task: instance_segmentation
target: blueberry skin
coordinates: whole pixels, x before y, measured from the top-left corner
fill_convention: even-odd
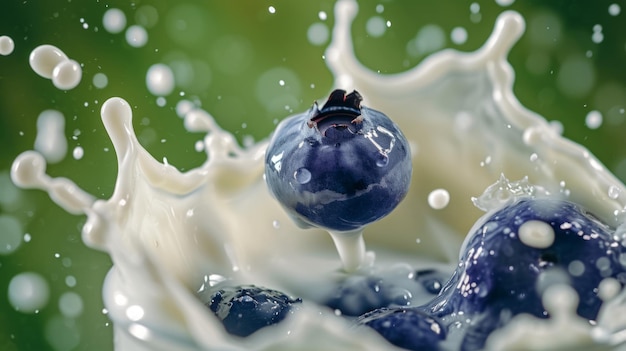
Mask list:
[[[559,268],[580,297],[580,302],[576,312],[582,317],[591,320],[596,318],[602,302],[597,295],[597,287],[603,278],[612,277],[623,283],[626,277],[624,268],[618,260],[623,248],[613,235],[613,230],[578,205],[567,201],[552,199],[538,199],[526,198],[496,212],[484,221],[468,240],[459,265],[452,278],[444,287],[440,295],[424,307],[427,312],[449,323],[455,322],[454,315],[462,311],[465,317],[473,321],[468,327],[461,347],[462,351],[482,349],[489,334],[503,325],[514,316],[521,313],[527,313],[539,318],[547,318],[537,286],[540,274],[550,269]],[[546,248],[529,247],[522,242],[517,234],[521,225],[531,219],[547,223],[554,231],[554,242]],[[571,269],[572,262],[579,267],[583,264],[585,270]]]
[[[303,228],[314,226],[337,231],[356,230],[389,214],[408,193],[412,169],[409,145],[399,128],[383,113],[360,105],[362,97],[355,91],[347,95],[344,90],[334,90],[321,110],[315,103],[309,111],[287,118],[279,124],[270,141],[266,155],[265,177],[270,191],[295,221]]]
[[[366,314],[359,318],[357,322],[361,325],[367,325],[375,330],[388,341],[395,345],[409,350],[422,351],[436,351],[441,350],[439,343],[446,339],[446,329],[440,321],[421,310],[416,308],[384,308],[376,310]]]
[[[242,337],[246,337],[264,327],[278,323],[284,319],[291,310],[293,304],[303,302],[300,298],[292,299],[281,292],[274,290],[253,286],[240,286],[238,287],[227,287],[219,290],[213,294],[210,301],[207,305],[222,322],[228,333]]]
[[[389,279],[377,276],[363,276],[353,275],[340,282],[331,295],[326,298],[323,304],[334,310],[339,310],[343,316],[354,317],[379,308],[406,306],[424,303],[439,293],[448,277],[444,273],[429,269],[415,272],[414,277],[409,277]]]

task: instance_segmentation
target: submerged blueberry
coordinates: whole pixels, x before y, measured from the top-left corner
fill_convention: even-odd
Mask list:
[[[439,343],[446,339],[446,329],[440,321],[435,318],[416,308],[385,308],[376,310],[368,313],[359,318],[357,322],[360,324],[369,326],[375,330],[391,343],[395,345],[409,350],[422,351],[436,351],[441,349]]]
[[[334,291],[325,300],[324,304],[332,309],[340,311],[343,316],[359,316],[367,312],[384,307],[394,307],[424,304],[438,294],[447,278],[444,273],[433,269],[417,271],[413,274],[403,276],[391,273],[381,276],[366,276],[352,275],[341,281]]]
[[[409,145],[399,128],[383,113],[361,105],[361,96],[355,91],[347,95],[344,90],[334,90],[321,110],[315,103],[309,111],[286,119],[279,124],[267,148],[265,175],[270,191],[297,223],[303,227],[316,226],[331,230],[340,231],[356,230],[367,224],[380,219],[392,211],[405,196],[408,191],[412,170]]]
[[[255,332],[264,327],[275,324],[283,320],[291,310],[292,304],[301,302],[301,299],[292,299],[281,292],[274,290],[252,286],[241,286],[237,287],[227,287],[219,290],[213,294],[210,301],[207,305],[222,322],[228,333],[243,337],[247,336]]]
[[[542,304],[541,295],[549,284],[558,283],[570,284],[578,293],[580,300],[577,312],[581,317],[591,320],[596,318],[602,302],[598,295],[598,287],[603,278],[612,277],[618,279],[623,285],[626,271],[619,258],[623,248],[611,229],[579,206],[571,202],[554,199],[526,198],[500,210],[484,220],[468,238],[457,269],[438,297],[423,307],[424,311],[443,320],[446,326],[466,320],[472,320],[467,324],[460,350],[481,350],[487,338],[492,331],[502,326],[517,314],[526,313],[539,318],[550,317]]]

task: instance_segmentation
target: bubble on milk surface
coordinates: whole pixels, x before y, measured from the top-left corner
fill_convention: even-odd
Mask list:
[[[142,170],[138,174],[148,179],[151,186],[162,186],[173,193],[178,195],[174,196],[174,197],[180,200],[180,194],[187,194],[186,191],[188,191],[191,184],[198,184],[193,181],[193,177],[201,178],[201,172],[193,172],[189,177],[179,177],[175,171],[173,168],[163,167],[152,160],[148,158],[142,158],[140,157],[138,162],[141,166],[137,166]],[[113,100],[107,105],[107,109],[103,109],[103,119],[105,119],[105,124],[108,123],[109,128],[111,135],[117,135],[117,145],[123,145],[122,141],[124,138],[114,132],[117,125],[119,127],[122,123],[117,124],[112,121],[116,119],[114,118],[119,118],[123,120],[125,118],[129,118],[129,113],[125,110],[124,105],[121,101],[117,100]],[[127,312],[129,305],[119,306],[111,304],[113,312],[112,315],[115,320],[122,326],[120,329],[126,330],[129,332],[127,333],[117,331],[121,335],[120,339],[124,340],[123,337],[130,335],[135,338],[135,340],[141,339],[142,337],[147,338],[143,341],[148,342],[152,340],[147,336],[154,337],[150,330],[143,326],[136,324],[132,324],[130,325],[124,324],[124,317],[119,314],[115,314],[116,307],[123,308],[125,312]],[[210,121],[204,124],[200,123],[196,124],[198,126],[204,126],[199,128],[213,129],[212,130],[213,139],[207,141],[203,141],[204,145],[205,145],[204,150],[209,153],[214,152],[220,149],[214,146],[218,144],[208,144],[211,143],[222,143],[227,145],[231,145],[226,148],[232,148],[230,152],[234,154],[240,153],[239,155],[245,154],[247,156],[251,156],[245,153],[228,143],[232,142],[228,140],[227,133],[223,133],[213,124],[211,124],[210,119],[204,119],[200,118],[200,120],[206,121]],[[508,204],[511,199],[515,200],[522,196],[528,195],[525,191],[519,192],[515,190],[516,186],[506,186],[501,184],[497,187],[498,189],[493,194],[502,194],[497,192],[503,189],[507,192],[513,194],[502,197],[496,196],[486,197],[482,199],[485,201],[478,201],[484,208],[491,210],[498,208],[500,206]],[[193,328],[193,326],[189,326],[189,329],[193,330],[193,337],[200,341],[205,343],[205,345],[210,345],[219,348],[220,343],[224,340],[220,339],[219,332],[217,337],[213,338],[213,334],[211,338],[207,337],[203,338],[201,333],[210,330],[214,327],[220,327],[215,325],[209,320],[207,321],[202,319],[203,317],[197,315],[193,318],[198,318],[198,321],[203,321],[208,323],[202,325],[207,325],[211,327],[201,331]],[[102,241],[98,241],[98,221],[103,219],[97,216],[93,216],[91,221],[86,226],[85,232],[86,236],[88,242],[95,247],[98,247],[98,243],[102,245]],[[171,294],[181,299],[178,300],[181,305],[191,309],[196,306],[188,300],[185,294],[176,295],[181,291],[176,291],[176,287],[166,286],[164,290],[164,295]],[[288,220],[284,218],[279,215],[267,218],[270,219],[264,223],[272,223],[272,221],[279,221],[275,218],[279,218],[281,225],[280,231],[294,231],[298,229],[292,229],[292,228]],[[320,330],[325,328],[320,328],[313,321],[302,318],[303,319],[296,319],[297,323],[294,325],[306,325],[312,328],[318,328],[313,330]],[[227,163],[231,161],[228,157],[222,158],[218,155],[212,154],[213,164],[219,164],[219,162],[225,162]],[[108,279],[109,285],[107,286],[112,286],[116,287],[123,286],[118,280],[116,286],[115,274],[115,270]],[[178,177],[180,178],[170,178],[180,181],[180,182],[177,186],[173,186],[166,181],[168,179],[167,176],[163,177],[163,174],[169,175],[173,175],[173,177]],[[297,181],[299,179],[302,181],[307,179],[306,172],[300,172],[297,178],[295,173],[291,175],[293,179]],[[77,207],[80,208],[89,208],[93,204],[89,201],[86,200],[79,203]],[[380,340],[374,339],[377,340],[370,345],[366,345],[361,348],[367,348],[380,349],[382,344],[375,344]],[[225,253],[223,257],[230,257],[226,260],[233,260],[237,261],[236,256],[238,254],[230,252],[232,253]],[[130,265],[130,263],[119,258],[125,256],[121,254],[116,262],[120,267],[126,264]],[[343,324],[335,325],[332,319],[327,322],[332,326],[338,328],[334,330],[339,330],[343,331]],[[98,206],[103,206],[102,203],[97,205],[93,205],[97,212],[101,213],[105,213],[104,208]],[[198,217],[192,213],[192,214],[185,216],[190,219],[192,223],[198,223],[196,221]],[[609,193],[610,192],[607,187],[602,188],[602,193],[612,198]],[[150,305],[151,301],[149,300],[143,300],[139,299],[144,307]],[[138,299],[136,296],[131,296],[126,290],[126,295],[129,300],[133,300],[137,301]],[[428,192],[418,197],[419,201],[425,204],[424,200]],[[223,225],[226,229],[229,225],[220,224],[220,218],[215,218],[217,225]],[[330,332],[326,338],[332,338],[336,337],[336,334]],[[248,166],[254,162],[250,161],[254,157],[246,158]],[[167,242],[167,236],[158,239],[161,239],[160,243]],[[493,180],[497,179],[497,175],[492,175],[489,182],[493,182]],[[147,255],[143,257],[150,257],[150,253],[146,253],[145,251],[141,251],[140,250],[141,254]],[[142,186],[146,184],[140,183],[137,191],[142,191]],[[136,227],[131,228],[134,230],[142,229],[141,224]],[[230,343],[236,343],[238,342],[228,339],[223,339]],[[231,274],[230,269],[227,269],[225,275],[229,276]],[[226,242],[230,242],[228,236],[222,237]],[[529,154],[524,154],[524,160],[527,160],[529,158]],[[172,273],[169,269],[164,269],[162,272]],[[169,281],[170,284],[176,285],[177,281]],[[125,151],[123,147],[117,150],[118,152]],[[373,100],[377,99],[375,94],[371,95]],[[241,179],[232,179],[233,182],[241,181]],[[493,164],[497,164],[498,160],[494,158]],[[152,267],[158,267],[159,269],[163,269],[163,267],[157,265]],[[212,178],[212,180],[218,180],[223,181],[222,179],[216,178]],[[237,265],[237,267],[245,267],[245,265]],[[370,341],[366,337],[363,342]],[[167,201],[171,201],[171,198],[166,197]],[[357,341],[351,341],[354,343],[359,343],[358,339]],[[414,232],[411,240],[414,241]],[[131,313],[132,316],[137,316],[135,313]],[[471,194],[476,196],[479,192]],[[311,312],[306,309],[304,313]],[[429,190],[433,189],[435,187],[429,187]],[[124,299],[120,298],[118,302],[120,302]],[[154,244],[153,242],[150,242],[150,246]],[[246,179],[246,177],[242,176],[242,179]],[[186,195],[181,197],[184,198],[189,195]],[[273,212],[272,214],[280,213],[278,212]],[[278,231],[275,227],[273,231]],[[242,251],[246,254],[246,249]],[[164,279],[168,279],[167,277],[167,273]],[[238,278],[242,278],[236,274],[235,274]],[[475,13],[479,13],[479,11],[474,11]],[[382,348],[387,346],[383,344]],[[208,169],[212,170],[215,168],[210,168]],[[415,214],[413,215],[417,216],[420,214]],[[158,222],[163,224],[166,222]],[[193,248],[193,246],[189,246],[187,247]],[[466,195],[465,199],[469,198]],[[320,311],[315,311],[316,314]],[[126,317],[128,317],[127,313],[125,314]],[[182,199],[183,202],[187,200]],[[154,218],[158,221],[160,219]],[[258,245],[262,247],[261,243]],[[332,331],[334,329],[328,328]],[[621,189],[620,185],[617,186]],[[130,305],[131,306],[138,306],[136,305]],[[230,165],[234,165],[231,162]],[[519,179],[518,177],[513,179]],[[508,183],[514,183],[513,181]],[[488,184],[484,184],[485,187]],[[115,200],[119,200],[117,197]],[[494,198],[498,198],[495,201]],[[379,230],[378,233],[382,233]],[[299,232],[294,234],[300,234]],[[351,335],[350,333],[345,335]],[[152,264],[157,264],[155,263],[149,263]],[[479,162],[474,162],[477,164]],[[506,196],[511,196],[507,198]],[[62,203],[64,201],[59,201]],[[184,205],[180,207],[185,207]],[[241,254],[241,251],[238,253]],[[130,142],[132,143],[132,139]],[[231,176],[234,174],[230,174]],[[572,189],[576,189],[575,187]],[[228,229],[224,230],[228,231]],[[166,216],[165,214],[162,215]]]

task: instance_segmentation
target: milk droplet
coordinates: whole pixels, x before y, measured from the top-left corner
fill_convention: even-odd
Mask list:
[[[20,245],[22,241],[22,237],[23,231],[22,225],[15,217],[8,215],[0,215],[0,255],[7,255],[13,253]]]
[[[73,150],[72,154],[74,159],[79,160],[84,156],[84,149],[80,146],[76,146]]]
[[[169,95],[173,91],[174,87],[174,75],[170,67],[164,64],[154,64],[148,69],[146,77],[146,84],[149,91],[154,95],[158,96],[162,96]]]
[[[600,283],[598,287],[598,295],[603,301],[607,301],[614,298],[619,294],[622,289],[621,283],[614,278],[604,278]]]
[[[522,224],[519,228],[518,234],[521,242],[530,247],[541,249],[550,247],[554,243],[555,235],[553,228],[548,224],[542,221],[534,220],[529,220]]]
[[[52,78],[54,68],[59,64],[65,61],[69,60],[63,51],[54,46],[45,44],[37,47],[32,51],[29,57],[29,63],[34,72],[43,77],[48,79]]]
[[[445,189],[434,189],[428,196],[428,203],[430,207],[436,210],[444,209],[448,204],[450,200],[450,196],[449,192]]]
[[[11,54],[13,51],[15,46],[12,38],[8,36],[0,36],[0,55],[6,56]]]
[[[41,153],[49,163],[55,163],[60,161],[65,157],[67,150],[67,141],[65,137],[65,120],[61,112],[54,110],[46,110],[41,112],[37,120],[37,135],[35,140],[34,149]]]
[[[308,183],[311,179],[311,173],[308,169],[304,168],[300,168],[294,172],[294,177],[297,182],[302,185]]]
[[[314,45],[322,45],[328,41],[330,32],[327,26],[323,23],[317,22],[319,23],[314,23],[308,28],[307,33],[307,38],[310,43]]]
[[[115,8],[111,8],[104,13],[102,23],[103,21],[103,27],[110,33],[114,34],[122,32],[126,26],[127,21],[124,13],[122,10]]]
[[[614,185],[611,185],[608,189],[608,194],[609,198],[613,199],[617,199],[619,197],[620,193],[620,189]]]
[[[465,28],[461,27],[456,27],[452,29],[450,36],[452,42],[458,45],[464,44],[467,40],[468,36],[467,30]]]
[[[18,311],[25,313],[34,313],[46,306],[49,298],[49,286],[45,279],[39,274],[32,272],[25,272],[14,276],[9,283],[8,288],[8,299],[12,306]]]
[[[516,1],[514,0],[496,0],[496,3],[501,6],[504,7],[506,7],[511,5]]]
[[[603,116],[600,112],[596,110],[592,110],[586,115],[585,122],[586,126],[591,129],[595,129],[599,128],[602,124],[603,120]]]
[[[74,292],[66,292],[61,295],[58,302],[58,306],[61,313],[66,317],[71,318],[75,318],[81,315],[83,311],[83,301],[80,295]]]
[[[82,76],[82,71],[81,67],[79,63],[73,60],[67,60],[60,63],[54,67],[52,74],[52,81],[55,86],[59,89],[66,90],[70,90],[76,87],[80,83]]]
[[[369,18],[366,23],[366,31],[370,36],[375,37],[375,38],[380,37],[384,34],[386,30],[386,26],[385,22],[383,18],[379,16],[374,16],[370,18]]]
[[[69,275],[65,277],[65,284],[69,287],[71,288],[76,286],[77,282],[76,278],[74,276],[70,275]]]
[[[128,28],[125,35],[127,43],[131,46],[136,48],[143,47],[147,43],[148,39],[148,34],[146,30],[141,26],[137,25],[133,25]]]
[[[92,83],[96,88],[101,89],[105,88],[108,84],[108,77],[103,73],[96,73],[93,77]]]
[[[621,10],[621,8],[619,4],[613,3],[615,4],[611,4],[608,9],[608,13],[612,16],[616,16],[620,14]]]

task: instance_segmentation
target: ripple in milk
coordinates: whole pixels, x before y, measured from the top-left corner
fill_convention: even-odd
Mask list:
[[[342,277],[338,255],[329,236],[320,230],[302,230],[296,227],[271,197],[263,180],[265,141],[242,148],[231,134],[221,129],[208,112],[186,104],[180,109],[187,131],[206,132],[202,147],[208,158],[201,166],[183,173],[154,159],[139,143],[132,126],[132,109],[123,98],[111,98],[102,105],[101,117],[117,153],[118,173],[114,194],[108,199],[96,199],[65,178],[52,178],[45,173],[46,162],[41,154],[29,150],[18,157],[12,166],[12,178],[20,187],[44,189],[54,201],[71,213],[88,215],[82,234],[85,244],[108,253],[115,262],[104,283],[104,302],[115,327],[116,350],[288,350],[309,349],[376,350],[393,348],[371,330],[351,328],[347,321],[313,303],[331,284]],[[409,195],[390,216],[365,228],[365,242],[376,257],[373,265],[363,269],[382,270],[399,263],[420,267],[450,267],[456,264],[464,236],[483,213],[469,200],[491,186],[477,201],[486,211],[502,204],[497,192],[512,185],[505,179],[523,179],[547,192],[560,193],[564,181],[569,186],[569,200],[582,204],[615,227],[622,222],[626,200],[620,195],[626,188],[583,147],[561,137],[543,118],[521,106],[512,91],[514,74],[505,57],[525,29],[522,17],[513,11],[502,13],[491,36],[481,49],[468,54],[450,50],[433,54],[414,69],[396,75],[380,75],[361,66],[353,53],[349,28],[357,10],[355,1],[346,0],[336,3],[336,22],[325,58],[335,78],[335,88],[358,89],[365,98],[363,104],[385,112],[399,125],[412,145],[414,173]],[[623,295],[611,293],[594,327],[577,319],[571,307],[577,302],[567,287],[545,295],[545,306],[564,318],[544,321],[539,331],[536,320],[517,318],[487,343],[492,349],[535,348],[532,338],[545,340],[541,347],[572,347],[569,330],[581,333],[574,346],[589,348],[621,343],[618,331],[625,328]],[[197,291],[210,289],[226,280],[230,283],[253,284],[274,288],[305,299],[302,308],[275,327],[263,329],[247,338],[230,337],[198,298]],[[427,200],[434,189],[446,190],[437,192],[431,202]]]

